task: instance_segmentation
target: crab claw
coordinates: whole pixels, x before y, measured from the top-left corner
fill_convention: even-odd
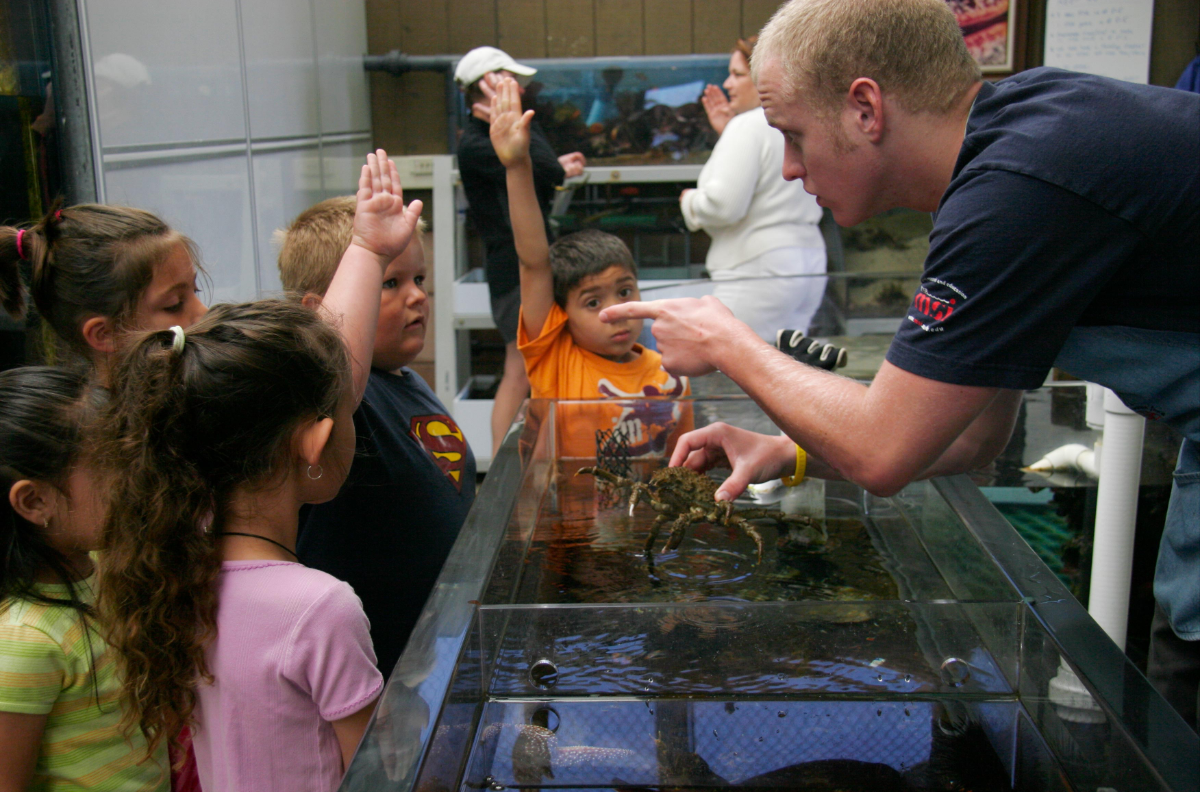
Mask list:
[[[621,482],[621,478],[617,476],[609,471],[602,468],[594,467],[582,467],[577,470],[575,476],[586,475],[591,475],[595,477],[614,484]]]

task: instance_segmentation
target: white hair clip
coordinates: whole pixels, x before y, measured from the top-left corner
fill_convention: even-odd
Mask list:
[[[174,338],[172,346],[173,352],[180,353],[183,351],[185,342],[185,336],[184,329],[180,326],[176,325],[169,328],[174,334]]]

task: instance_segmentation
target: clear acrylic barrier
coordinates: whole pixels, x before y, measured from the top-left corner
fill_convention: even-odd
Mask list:
[[[579,406],[534,401],[502,447],[342,786],[347,790],[686,787],[900,790],[1196,790],[1197,740],[965,476],[914,484],[893,498],[876,498],[847,483],[827,482],[823,507],[828,539],[803,542],[770,520],[755,521],[764,539],[764,559],[757,563],[754,543],[740,529],[695,525],[675,552],[641,553],[654,512],[629,508],[576,470],[590,461],[560,457],[561,417],[579,415]],[[689,402],[696,427],[720,419],[760,431],[775,431],[753,402],[735,397]],[[632,465],[643,479],[659,461]]]

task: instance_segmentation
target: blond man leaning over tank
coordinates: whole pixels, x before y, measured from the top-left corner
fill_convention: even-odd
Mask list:
[[[788,437],[767,437],[716,424],[681,437],[671,462],[700,469],[721,465],[734,469],[716,497],[733,498],[749,483],[791,474],[806,458],[810,475],[843,477],[886,496],[913,480],[974,469],[997,457],[1010,437],[1023,390],[1040,386],[1052,366],[1113,389],[1131,409],[1176,427],[1184,436],[1155,577],[1156,615],[1148,674],[1195,729],[1200,661],[1200,311],[1200,95],[1052,69],[1036,68],[995,83],[984,83],[943,0],[792,0],[778,11],[761,33],[751,67],[768,121],[786,135],[783,177],[798,180],[845,227],[897,206],[936,213],[921,284],[874,381],[867,386],[797,362],[766,344],[713,298],[623,304],[605,310],[602,319],[651,318],[664,365],[672,374],[699,375],[718,369],[730,376],[772,416]]]

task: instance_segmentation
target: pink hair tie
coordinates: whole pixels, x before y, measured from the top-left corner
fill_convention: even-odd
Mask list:
[[[26,259],[23,249],[22,243],[23,237],[26,232],[23,228],[17,231],[16,240],[16,245],[18,256],[22,261]]]
[[[61,221],[62,219],[62,213],[61,208],[60,210],[56,210],[54,217],[55,217],[56,221]]]

